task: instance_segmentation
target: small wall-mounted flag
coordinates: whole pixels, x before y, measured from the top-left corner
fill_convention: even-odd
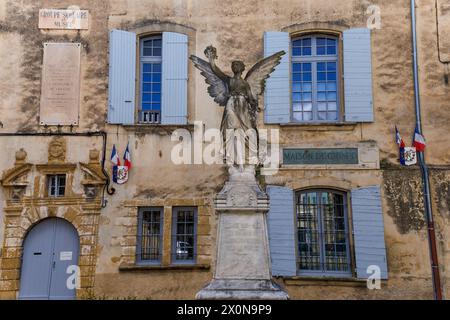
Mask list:
[[[124,166],[127,166],[129,171],[130,170],[131,170],[132,165],[131,162],[131,155],[129,149],[129,144],[128,142],[125,153],[124,154]]]
[[[402,165],[406,165],[405,156],[405,144],[399,133],[398,129],[395,125],[396,135],[396,143],[398,144],[399,148],[399,156],[400,164]]]
[[[113,165],[113,172],[112,176],[113,182],[118,183],[118,168],[120,165],[120,159],[116,149],[115,145],[114,143],[110,160]]]
[[[424,137],[419,131],[418,127],[416,127],[415,130],[414,136],[413,145],[416,149],[417,152],[424,152],[426,144],[425,138]]]

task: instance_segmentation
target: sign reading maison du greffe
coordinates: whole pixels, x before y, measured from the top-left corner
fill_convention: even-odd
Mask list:
[[[76,30],[89,28],[89,10],[72,10],[68,9],[64,10],[56,9],[39,9],[39,29],[72,29]]]
[[[359,164],[358,155],[358,148],[323,148],[321,149],[283,149],[283,163],[286,165],[321,165],[344,164]]]

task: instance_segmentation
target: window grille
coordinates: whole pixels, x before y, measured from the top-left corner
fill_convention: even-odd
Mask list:
[[[50,175],[47,177],[48,185],[48,196],[53,197],[64,197],[65,193],[66,181],[66,175]]]
[[[172,261],[175,263],[195,263],[196,258],[197,216],[197,208],[174,208],[173,211],[172,251]]]
[[[142,208],[139,213],[137,251],[137,262],[146,263],[144,262],[157,263],[161,262],[162,252],[162,237],[163,215],[163,208]]]

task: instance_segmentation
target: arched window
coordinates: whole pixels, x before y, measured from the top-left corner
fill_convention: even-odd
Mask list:
[[[162,35],[157,35],[141,39],[140,51],[140,67],[141,73],[140,80],[140,109],[139,116],[140,122],[147,123],[160,123],[161,119],[161,108],[162,58]]]
[[[292,115],[293,121],[302,122],[331,122],[339,120],[339,57],[338,38],[333,36],[325,35],[310,35],[292,39]]]
[[[349,247],[349,239],[346,197],[346,194],[339,191],[314,189],[298,192],[296,194],[296,207],[298,242],[298,266],[300,274],[324,274],[348,276],[351,275]]]

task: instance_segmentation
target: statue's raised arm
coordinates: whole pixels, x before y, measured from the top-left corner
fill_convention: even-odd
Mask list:
[[[210,62],[208,62],[194,55],[191,55],[190,58],[193,62],[196,68],[197,68],[201,71],[201,75],[205,76],[205,82],[210,85],[208,88],[208,92],[215,102],[222,106],[226,106],[227,102],[229,98],[229,77],[217,67],[214,61],[217,59],[216,48],[210,46],[205,49],[205,54],[208,58]]]

